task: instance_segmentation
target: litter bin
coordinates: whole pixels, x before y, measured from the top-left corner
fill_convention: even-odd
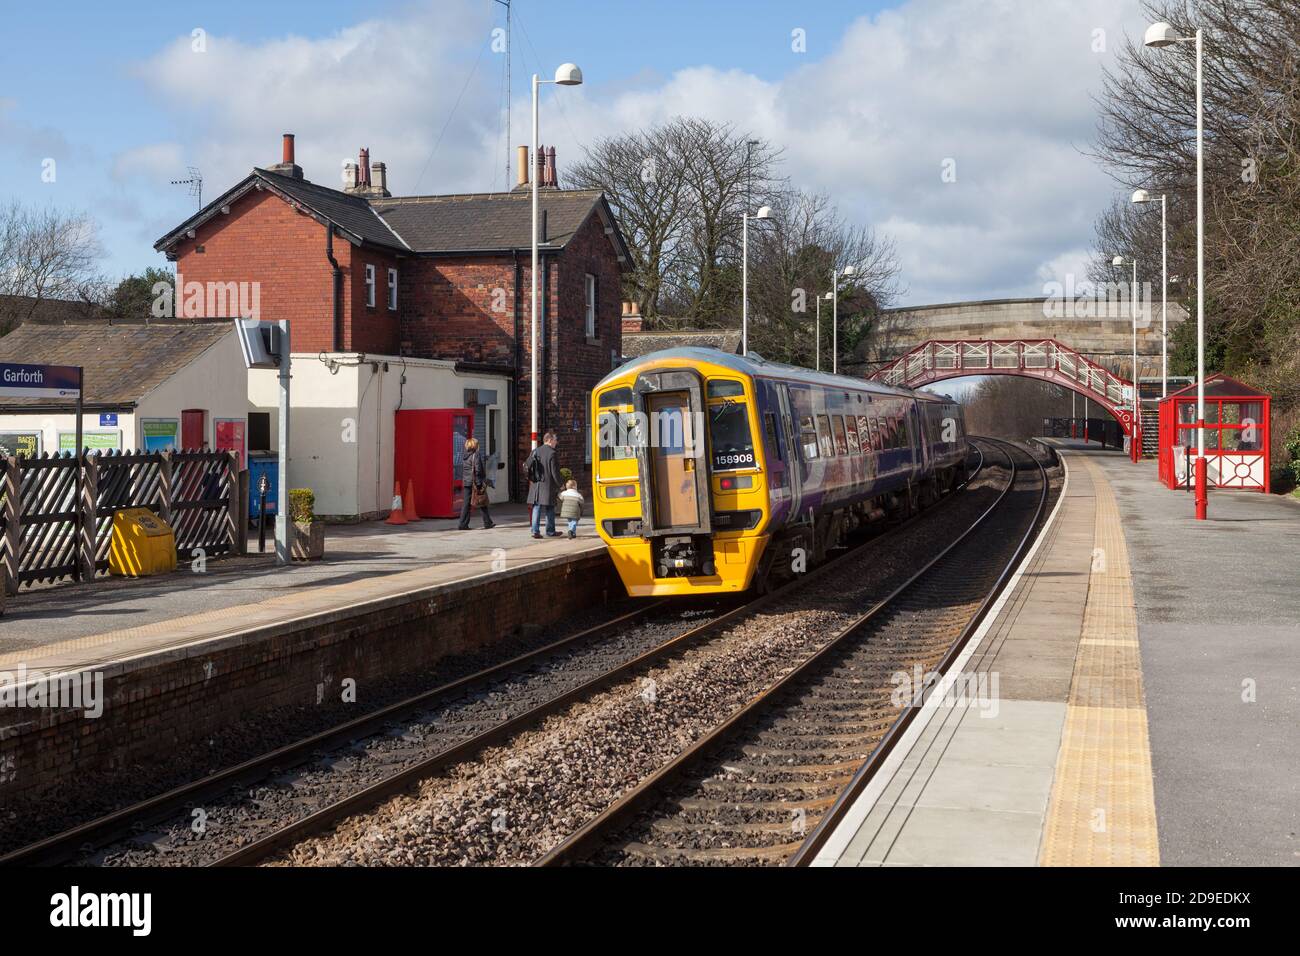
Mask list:
[[[176,570],[177,562],[174,533],[170,525],[147,508],[132,508],[114,512],[108,571],[115,575],[137,577]]]

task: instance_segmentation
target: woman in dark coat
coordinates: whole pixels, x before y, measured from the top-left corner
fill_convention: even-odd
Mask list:
[[[486,467],[477,439],[471,437],[466,441],[462,464],[462,495],[463,499],[459,526],[459,530],[468,530],[476,488],[482,496],[481,510],[484,530],[495,526],[490,516],[487,500]]]

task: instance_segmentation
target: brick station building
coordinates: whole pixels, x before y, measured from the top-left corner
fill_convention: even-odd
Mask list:
[[[526,147],[519,147],[519,183],[511,192],[393,197],[387,187],[387,169],[361,149],[358,164],[346,164],[342,190],[307,181],[294,159],[294,136],[285,134],[281,163],[257,169],[154,245],[176,264],[178,317],[191,284],[257,283],[260,319],[290,321],[297,390],[300,366],[314,358],[400,368],[404,387],[412,374],[435,374],[439,367],[461,375],[499,376],[511,394],[496,399],[505,413],[500,458],[510,497],[521,499],[526,487],[521,465],[530,445],[530,372],[531,204]],[[621,352],[620,273],[631,257],[603,192],[558,189],[554,148],[538,152],[540,257],[543,293],[539,298],[540,430],[560,433],[562,463],[589,489],[588,398],[593,385],[618,362]],[[305,459],[295,424],[290,467]],[[356,508],[364,517],[384,510],[361,505]],[[392,447],[378,447],[391,469]],[[403,359],[434,360],[416,369]]]

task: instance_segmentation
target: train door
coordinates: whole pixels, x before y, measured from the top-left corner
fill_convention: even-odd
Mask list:
[[[711,530],[710,494],[707,443],[702,424],[705,409],[702,379],[690,369],[652,370],[639,375],[633,389],[635,410],[645,416],[648,429],[647,442],[638,452],[639,468],[643,488],[649,488],[651,493],[642,497],[643,530],[647,536],[708,534]]]
[[[781,440],[784,442],[786,470],[790,489],[790,515],[800,516],[802,500],[802,470],[799,444],[798,423],[791,403],[789,388],[784,385],[775,385],[774,390],[777,400],[776,406],[779,420]]]
[[[656,527],[697,526],[700,522],[700,509],[697,468],[694,456],[687,454],[687,448],[693,448],[698,437],[694,434],[689,405],[683,392],[649,396],[646,404],[654,437],[649,450],[655,490],[654,502]]]

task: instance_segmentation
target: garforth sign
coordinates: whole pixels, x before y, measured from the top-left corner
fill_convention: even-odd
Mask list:
[[[82,386],[82,369],[78,367],[0,363],[0,397],[18,397],[79,398]]]

